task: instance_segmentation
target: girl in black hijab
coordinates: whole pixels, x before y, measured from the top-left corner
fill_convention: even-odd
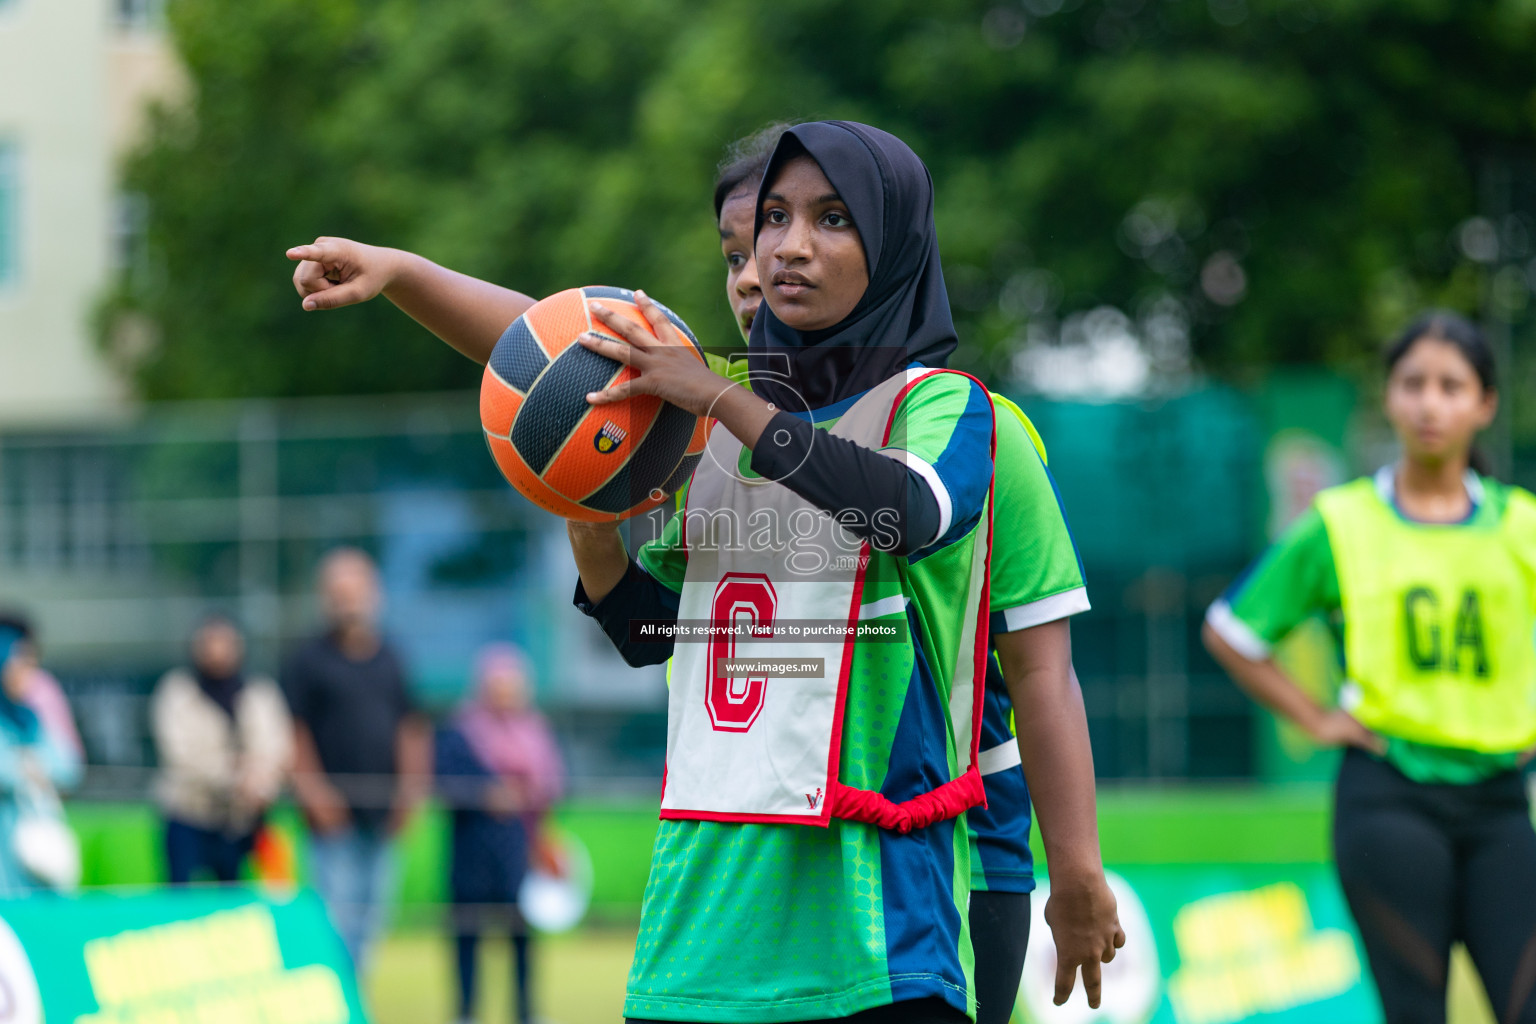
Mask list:
[[[933,186],[926,167],[905,143],[884,131],[854,122],[832,121],[799,125],[784,131],[759,191],[756,224],[757,259],[765,300],[750,333],[751,391],[711,372],[685,350],[656,345],[642,330],[594,305],[594,313],[629,345],[589,334],[581,342],[595,351],[637,366],[640,377],[588,397],[594,405],[617,401],[636,393],[653,393],[700,415],[711,415],[752,449],[751,471],[780,482],[822,509],[844,516],[849,531],[892,555],[917,553],[976,519],[954,520],[954,497],[934,467],[899,461],[812,427],[836,419],[863,393],[911,366],[942,367],[957,343],[942,273],[933,216]],[[818,240],[805,241],[789,210],[781,179],[798,169],[824,176],[832,191],[811,197]],[[957,429],[966,437],[990,436],[990,406],[978,383]],[[644,293],[636,293],[655,330],[673,330]],[[966,478],[990,479],[990,458],[977,458]],[[904,448],[902,437],[892,436],[891,447]],[[626,624],[621,649],[630,645]]]
[[[865,249],[869,284],[854,310],[835,326],[819,330],[798,330],[775,315],[772,305],[753,324],[749,346],[755,393],[785,409],[803,408],[824,409],[859,394],[913,364],[942,367],[957,343],[941,269],[932,212],[932,184],[926,168],[909,147],[888,133],[862,124],[834,121],[805,124],[786,130],[768,166],[760,189],[756,233],[760,240],[765,224],[763,201],[788,161],[806,154],[821,168],[852,216]],[[759,272],[767,288],[787,268],[762,265]]]
[[[747,681],[728,705],[720,669],[699,643],[678,646],[669,699],[668,770],[660,826],[625,1014],[632,1021],[699,1019],[961,1021],[974,1011],[961,865],[966,839],[957,815],[983,798],[974,753],[975,696],[984,654],[992,409],[984,388],[964,375],[935,371],[956,345],[933,229],[931,182],[920,160],[898,139],[865,125],[827,121],[787,130],[758,194],[755,252],[765,298],[748,341],[753,393],[708,371],[690,352],[673,353],[617,318],[602,319],[630,345],[588,336],[582,344],[640,369],[633,382],[588,396],[593,405],[645,392],[719,421],[690,486],[688,507],[632,562],[611,526],[571,523],[570,534],[581,580],[576,602],[599,622],[631,664],[657,663],[673,653],[672,642],[635,642],[632,619],[722,619],[766,591],[767,614],[784,620],[873,621],[892,631],[893,643],[839,638],[823,667],[802,680]],[[752,529],[760,513],[791,527],[817,508],[866,541],[855,572],[844,559],[819,571],[796,569],[793,540],[764,548],[733,544],[713,522],[738,518]],[[806,879],[841,879],[860,864],[879,864],[878,877],[824,889]],[[775,638],[752,654],[805,653]],[[670,329],[658,308],[640,299],[654,330]],[[762,763],[744,753],[758,748],[775,752]],[[790,764],[814,766],[804,775],[779,770]]]

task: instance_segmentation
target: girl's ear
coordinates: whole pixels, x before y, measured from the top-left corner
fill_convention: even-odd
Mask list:
[[[1485,387],[1483,395],[1478,423],[1478,430],[1486,429],[1492,424],[1497,415],[1499,404],[1499,392],[1495,389]]]

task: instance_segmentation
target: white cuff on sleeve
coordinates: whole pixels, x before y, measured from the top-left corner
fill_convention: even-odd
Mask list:
[[[1261,637],[1234,613],[1229,603],[1224,599],[1218,599],[1207,610],[1205,621],[1221,638],[1237,652],[1250,660],[1259,661],[1268,658],[1271,653],[1271,645]]]
[[[1085,585],[1021,605],[1001,610],[1005,627],[1004,632],[1018,631],[1072,616],[1089,610],[1090,605]]]
[[[951,526],[953,518],[953,508],[951,498],[942,480],[934,467],[924,460],[905,450],[896,448],[885,448],[881,452],[901,463],[927,483],[936,500],[939,511],[939,526],[934,536],[926,542],[932,543],[945,536]],[[926,545],[912,545],[913,550]]]

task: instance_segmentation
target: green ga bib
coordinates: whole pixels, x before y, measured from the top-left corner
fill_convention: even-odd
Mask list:
[[[1340,703],[1369,728],[1388,736],[1425,744],[1491,753],[1517,751],[1536,741],[1536,499],[1525,491],[1509,487],[1503,513],[1456,526],[1405,521],[1383,498],[1368,477],[1320,493],[1316,502],[1327,529],[1340,584],[1348,678]]]

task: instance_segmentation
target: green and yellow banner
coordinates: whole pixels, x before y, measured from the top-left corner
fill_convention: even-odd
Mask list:
[[[1033,902],[1031,938],[1016,1019],[1028,1024],[1372,1024],[1382,1017],[1360,946],[1331,868],[1323,865],[1131,866],[1110,874],[1127,945],[1104,971],[1103,1003],[1090,1010],[1079,986],[1065,1006],[1052,1006],[1055,948],[1043,915],[1050,888],[1044,883]]]
[[[247,887],[145,890],[127,894],[90,893],[74,897],[43,895],[0,903],[0,991],[12,1004],[4,1019],[19,1024],[307,1024],[363,1024],[365,1019],[348,957],[315,895],[303,890],[282,897]]]

